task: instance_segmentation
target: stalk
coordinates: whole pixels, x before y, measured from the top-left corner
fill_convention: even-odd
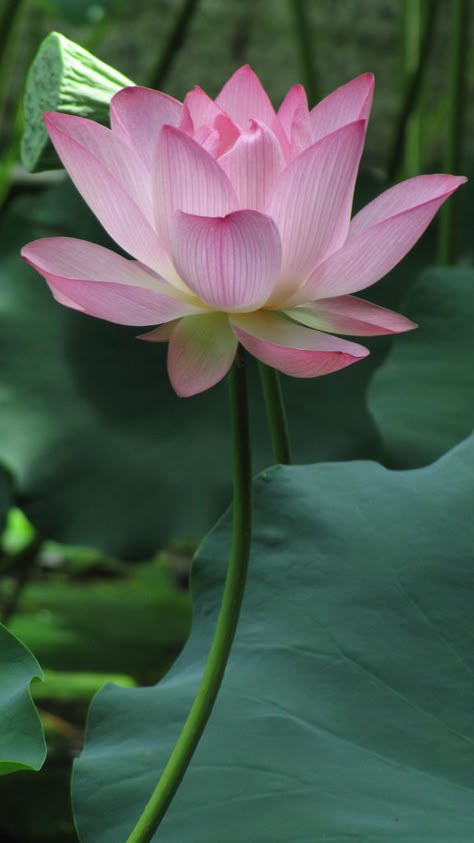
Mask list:
[[[260,378],[265,405],[268,425],[272,444],[274,462],[278,464],[291,464],[291,453],[286,413],[280,382],[279,374],[275,369],[259,362]]]
[[[239,352],[229,376],[233,465],[233,525],[231,554],[217,626],[200,686],[184,726],[155,789],[135,827],[128,838],[126,843],[149,843],[165,814],[184,776],[211,714],[225,671],[239,618],[247,574],[250,550],[252,502],[251,495],[251,463],[246,382],[243,356]]]

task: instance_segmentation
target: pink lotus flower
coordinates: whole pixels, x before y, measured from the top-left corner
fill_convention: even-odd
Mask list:
[[[444,200],[466,179],[447,175],[422,175],[390,188],[350,220],[354,188],[373,95],[373,75],[365,74],[340,87],[309,112],[304,88],[297,84],[287,94],[277,113],[253,71],[246,65],[233,74],[214,102],[199,87],[189,92],[182,103],[162,93],[139,87],[125,88],[113,97],[110,110],[111,130],[89,120],[60,113],[46,113],[45,120],[52,141],[70,177],[107,232],[134,261],[86,241],[61,237],[38,240],[24,247],[21,255],[45,277],[56,299],[64,305],[119,324],[158,327],[143,336],[150,341],[169,341],[168,366],[172,386],[181,397],[196,394],[216,384],[230,369],[239,341],[254,357],[294,377],[314,377],[340,369],[368,355],[367,348],[329,333],[356,335],[389,334],[416,328],[407,318],[351,295],[377,282],[399,262],[419,238]]]

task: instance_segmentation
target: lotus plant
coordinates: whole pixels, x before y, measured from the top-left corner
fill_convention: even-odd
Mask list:
[[[190,396],[212,387],[229,372],[239,343],[263,363],[293,377],[310,378],[339,370],[367,356],[366,347],[340,337],[398,333],[416,327],[409,319],[352,295],[376,283],[401,260],[423,233],[440,206],[466,179],[449,175],[422,175],[388,189],[351,219],[353,195],[371,107],[374,82],[372,74],[364,74],[341,86],[310,111],[302,85],[293,86],[276,112],[252,68],[244,65],[230,78],[214,101],[198,86],[188,93],[182,103],[166,94],[134,85],[117,92],[110,103],[110,129],[84,118],[56,112],[44,114],[49,136],[73,182],[109,234],[132,259],[86,241],[62,236],[38,240],[23,247],[22,256],[44,276],[60,304],[114,323],[136,326],[159,326],[141,336],[144,340],[169,343],[168,368],[171,382],[178,396]]]

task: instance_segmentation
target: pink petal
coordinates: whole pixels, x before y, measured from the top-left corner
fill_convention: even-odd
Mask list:
[[[220,156],[231,147],[240,134],[240,130],[234,122],[201,88],[197,87],[187,94],[183,106],[183,113],[179,128],[196,139],[200,143],[199,133],[204,127],[218,131],[219,140],[216,148],[215,157]]]
[[[269,204],[269,212],[277,224],[281,234],[283,247],[282,274],[272,303],[283,301],[310,273],[326,254],[335,250],[344,242],[348,231],[355,180],[364,142],[365,124],[363,120],[348,125],[319,141],[301,154],[279,176]]]
[[[124,325],[149,325],[159,321],[164,322],[189,313],[196,313],[200,310],[178,296],[172,288],[136,262],[128,260],[107,249],[89,242],[72,238],[58,237],[34,241],[22,248],[22,257],[46,279],[58,301],[67,306],[81,310],[93,316]]]
[[[243,132],[228,152],[219,159],[219,164],[228,176],[238,196],[242,208],[264,210],[276,179],[285,166],[285,161],[281,147],[274,133],[264,124],[252,120],[248,131]]]
[[[313,139],[306,94],[304,88],[300,85],[295,85],[288,93],[281,105],[277,116],[280,123],[284,130],[289,143],[289,156],[290,160],[313,144]]]
[[[313,303],[291,309],[285,311],[288,316],[299,323],[311,328],[343,334],[366,336],[398,333],[416,328],[416,324],[402,315],[353,296],[341,296],[333,298],[319,300]]]
[[[347,124],[362,119],[367,121],[370,115],[374,86],[374,76],[370,73],[365,73],[335,90],[313,108],[310,113],[310,119],[313,141],[314,142]]]
[[[373,284],[389,272],[407,253],[421,236],[442,204],[467,179],[446,175],[427,175],[413,178],[391,188],[364,208],[352,221],[346,243],[313,271],[309,280],[291,303],[302,303],[318,298],[325,298],[361,290]]]
[[[228,372],[234,359],[237,348],[237,341],[229,326],[227,317],[223,314],[215,313],[206,315],[186,317],[179,322],[170,339],[168,353],[168,370],[171,383],[177,394],[182,397],[188,397],[207,390],[221,380]]]
[[[218,156],[220,145],[220,136],[218,131],[208,126],[201,126],[194,134],[194,139],[211,157],[215,158]]]
[[[231,326],[242,345],[253,355],[265,363],[288,375],[304,378],[315,377],[339,370],[368,355],[369,351],[362,346],[334,336],[305,328],[276,313],[262,312],[231,317]]]
[[[308,105],[306,93],[304,87],[300,84],[295,84],[288,92],[278,109],[277,116],[282,126],[289,141],[291,141],[291,137],[293,122],[296,112],[302,110],[308,113]]]
[[[173,225],[176,210],[207,216],[223,216],[239,207],[238,199],[229,180],[219,165],[198,143],[182,132],[167,125],[162,131],[158,147],[155,184],[155,216],[157,229],[164,243],[170,249],[171,229]]]
[[[203,125],[212,126],[216,118],[222,114],[222,110],[216,104],[198,85],[186,95],[183,104],[184,107],[183,124],[178,127],[183,130],[187,130],[188,122],[188,117],[191,119],[193,133]]]
[[[158,268],[161,258],[161,250],[156,234],[149,221],[150,197],[148,181],[144,176],[144,166],[138,157],[107,129],[89,120],[61,113],[47,113],[44,119],[51,139],[70,177],[85,200],[111,237],[126,251],[153,268]]]
[[[275,112],[267,94],[260,81],[252,69],[247,64],[236,71],[224,86],[214,102],[224,111],[243,129],[247,129],[249,119],[256,119],[272,127],[275,116]]]
[[[256,309],[267,301],[279,271],[281,258],[281,246],[278,230],[270,218],[256,211],[244,210],[231,213],[224,217],[204,217],[178,212],[172,244],[172,254],[174,265],[184,281],[204,302],[221,310],[239,310]]]
[[[175,99],[160,92],[144,87],[135,86],[122,89],[112,98],[110,106],[110,120],[113,133],[119,137],[126,140],[143,160],[150,174],[154,165],[157,144],[162,125],[177,125],[181,118],[183,107],[181,103]]]

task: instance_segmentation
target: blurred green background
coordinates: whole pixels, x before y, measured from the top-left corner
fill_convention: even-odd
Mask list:
[[[355,205],[363,205],[395,179],[457,166],[462,174],[472,172],[474,113],[470,106],[474,85],[473,17],[462,3],[464,44],[456,75],[455,5],[427,0],[344,0],[313,2],[242,0],[238,2],[141,0],[90,3],[71,0],[4,0],[0,5],[0,450],[4,530],[0,566],[0,593],[3,621],[31,649],[46,672],[46,682],[33,687],[48,738],[49,759],[41,774],[19,773],[0,779],[0,843],[68,843],[75,840],[68,795],[70,766],[81,745],[86,709],[93,694],[109,677],[125,685],[153,683],[167,670],[185,641],[191,620],[187,585],[190,561],[197,543],[229,503],[229,459],[225,389],[222,385],[186,404],[174,396],[167,382],[163,350],[136,343],[133,332],[59,308],[38,276],[19,259],[19,248],[35,237],[65,234],[107,244],[107,239],[61,171],[30,175],[20,164],[19,147],[23,127],[21,101],[28,69],[43,38],[52,30],[60,31],[139,84],[158,86],[179,99],[197,83],[213,96],[238,65],[251,63],[276,105],[297,80],[307,85],[312,103],[362,71],[376,73],[376,95]],[[445,235],[435,223],[410,256],[368,295],[379,304],[402,309],[424,324],[415,337],[371,340],[372,354],[368,362],[312,384],[284,381],[296,460],[305,462],[373,458],[400,469],[427,464],[466,436],[472,427],[472,260],[473,204],[469,185],[459,199]],[[270,457],[256,377],[251,371],[251,398],[256,470],[270,463]],[[429,283],[416,277],[437,260],[465,266]],[[449,290],[457,306],[440,325],[442,290]],[[440,348],[443,363],[433,372],[433,357]],[[457,146],[449,142],[453,121],[457,127]]]

